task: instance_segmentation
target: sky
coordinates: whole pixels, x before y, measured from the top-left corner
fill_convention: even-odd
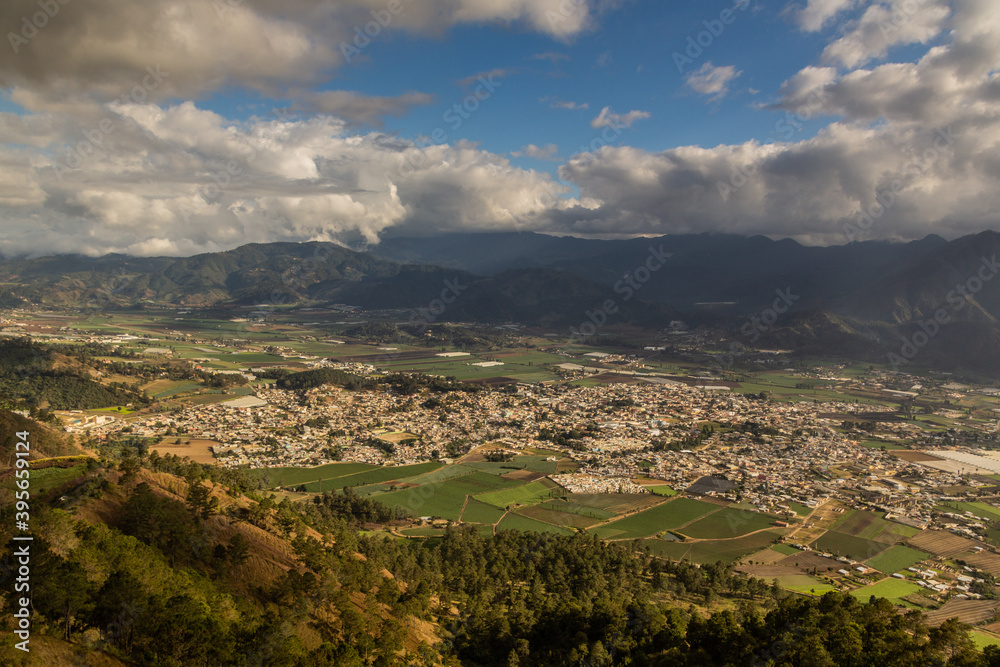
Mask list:
[[[389,236],[511,231],[608,238],[713,232],[791,238],[805,244],[832,245],[875,239],[906,241],[936,234],[950,239],[999,226],[1000,203],[1000,2],[985,0],[350,0],[4,0],[0,16],[0,254],[11,256],[68,253],[182,256],[228,249],[250,242],[324,240],[364,249]]]

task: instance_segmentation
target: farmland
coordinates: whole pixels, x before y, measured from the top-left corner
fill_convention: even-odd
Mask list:
[[[896,605],[913,606],[902,598],[922,590],[918,585],[908,581],[891,578],[852,591],[851,595],[864,602],[868,601],[871,596],[883,597]]]
[[[508,507],[516,504],[525,505],[535,504],[551,497],[553,491],[541,482],[532,482],[522,486],[504,489],[479,495],[477,499],[485,503],[502,508]]]
[[[931,555],[906,546],[896,545],[868,560],[865,564],[886,574],[890,574],[904,570],[929,557]]]
[[[727,540],[708,540],[689,542],[679,542],[653,538],[643,540],[643,546],[649,546],[654,555],[675,560],[686,559],[699,564],[712,563],[717,561],[734,562],[747,555],[765,548],[780,538],[780,533],[773,531],[763,531],[739,538]]]
[[[836,555],[859,560],[868,559],[889,548],[888,544],[849,535],[835,531],[828,531],[813,543],[813,547],[821,551],[827,551]]]
[[[683,528],[680,532],[689,537],[700,539],[711,539],[732,538],[772,526],[779,517],[732,508],[726,508],[708,515]]]
[[[593,533],[604,539],[630,539],[647,537],[663,531],[677,528],[708,514],[719,510],[720,506],[686,498],[671,499],[655,507],[592,529]]]

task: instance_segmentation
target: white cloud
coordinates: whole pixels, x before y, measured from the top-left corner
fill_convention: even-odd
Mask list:
[[[76,168],[66,168],[67,156],[78,153],[87,124],[45,125],[45,115],[28,115],[22,122],[34,128],[34,148],[0,147],[0,207],[5,219],[1,253],[52,252],[185,254],[222,249],[248,242],[322,239],[350,243],[376,240],[387,227],[426,231],[470,229],[517,229],[519,225],[536,226],[566,189],[545,174],[513,167],[507,159],[467,144],[422,146],[378,132],[354,133],[341,120],[324,115],[302,119],[261,118],[237,124],[188,102],[167,108],[149,104],[108,104],[103,111],[113,129],[96,152],[85,151],[81,162],[69,160]],[[533,155],[549,155],[551,147],[533,147]]]
[[[610,106],[606,106],[602,110],[591,122],[591,127],[595,129],[610,127],[616,129],[624,127],[630,127],[635,121],[650,118],[651,114],[645,111],[633,110],[625,114],[620,114],[613,112]]]
[[[857,4],[857,0],[808,0],[805,7],[790,4],[785,11],[791,14],[795,22],[801,30],[808,32],[818,32],[838,14],[853,7]]]
[[[709,96],[713,100],[722,99],[728,92],[729,84],[742,73],[733,66],[714,66],[710,60],[698,69],[687,74],[685,78],[685,85],[698,93]]]
[[[926,43],[940,33],[950,13],[948,0],[886,0],[870,5],[858,21],[850,23],[842,36],[827,46],[823,53],[823,61],[831,63],[838,63],[848,68],[854,68],[874,58],[884,57],[892,46],[919,43]]]

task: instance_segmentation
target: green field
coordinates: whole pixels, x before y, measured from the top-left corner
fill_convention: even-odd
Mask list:
[[[726,508],[709,515],[683,528],[680,532],[692,538],[703,539],[721,539],[735,537],[773,526],[778,517],[772,515],[731,508]]]
[[[566,497],[570,502],[595,509],[609,511],[615,515],[638,511],[662,503],[662,497],[651,494],[615,494],[570,494]]]
[[[885,513],[851,510],[831,526],[831,530],[855,537],[892,544],[901,541],[918,533],[919,529],[914,528],[886,520]]]
[[[776,544],[771,547],[771,549],[781,554],[786,555],[795,555],[801,553],[801,551],[789,545],[785,544]]]
[[[968,511],[991,522],[1000,521],[1000,509],[983,502],[966,502],[949,501],[939,504],[936,508],[944,511],[962,514]]]
[[[996,635],[977,630],[971,630],[970,636],[977,649],[981,651],[987,646],[992,645],[1000,645],[1000,638]]]
[[[312,468],[294,467],[280,467],[253,469],[248,471],[251,475],[261,478],[267,477],[271,486],[285,485],[290,486],[308,482],[314,482],[321,478],[326,479],[337,478],[374,469],[379,466],[362,463],[333,463]]]
[[[321,490],[318,484],[307,484],[307,491],[316,491],[338,489],[350,486],[361,486],[392,481],[405,480],[412,477],[438,470],[443,464],[435,462],[427,462],[423,463],[401,466],[384,466],[323,481]]]
[[[799,516],[806,516],[810,514],[814,509],[805,505],[795,502],[789,502],[787,506]]]
[[[571,534],[575,531],[566,528],[549,524],[512,512],[508,512],[504,518],[497,526],[497,530],[517,530],[529,532],[546,532],[565,535]]]
[[[712,563],[719,561],[729,563],[761,550],[781,538],[778,532],[764,531],[736,539],[692,542],[677,542],[658,539],[646,539],[642,542],[644,546],[649,546],[654,555],[675,560],[686,559],[699,564]]]
[[[913,606],[900,598],[922,590],[920,586],[908,581],[890,578],[853,591],[849,594],[866,603],[873,594],[876,598],[883,597],[896,604],[907,606]]]
[[[553,491],[540,482],[536,481],[522,486],[500,490],[479,495],[477,499],[482,502],[501,508],[505,508],[515,504],[528,505],[536,504],[550,498]]]
[[[504,488],[510,488],[523,485],[523,482],[506,480],[494,475],[477,471],[463,476],[374,496],[372,499],[391,507],[400,507],[406,509],[412,516],[432,516],[458,521],[466,496],[472,496]]]
[[[519,509],[518,512],[522,515],[551,524],[574,528],[586,529],[598,523],[602,520],[579,514],[551,509],[543,504]]]
[[[890,574],[904,570],[925,559],[930,558],[930,554],[905,546],[897,545],[868,560],[865,564],[886,574]]]
[[[65,468],[53,466],[45,468],[30,470],[28,478],[30,482],[30,492],[32,496],[38,496],[58,488],[84,474],[87,465],[81,464]],[[15,487],[13,473],[7,481],[5,486],[13,490]],[[13,508],[13,498],[11,502]]]
[[[652,485],[644,487],[651,493],[667,497],[672,497],[678,494],[678,492],[667,485]]]
[[[685,498],[677,498],[665,502],[655,507],[637,513],[619,520],[593,528],[591,532],[603,539],[630,539],[648,537],[662,531],[674,529],[722,508],[718,505]]]
[[[542,509],[551,510],[559,512],[575,514],[589,519],[590,518],[600,521],[608,520],[617,515],[614,512],[583,505],[567,500],[559,498],[541,504],[535,507]]]
[[[504,514],[504,510],[479,501],[473,498],[469,498],[464,511],[461,516],[461,520],[465,523],[496,524]]]
[[[812,545],[814,549],[862,561],[866,560],[889,548],[889,544],[869,540],[837,532],[832,530],[827,532],[815,541]]]

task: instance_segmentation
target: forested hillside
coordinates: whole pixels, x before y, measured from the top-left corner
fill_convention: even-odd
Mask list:
[[[399,518],[380,505],[347,491],[295,503],[266,494],[245,470],[228,470],[118,446],[68,469],[33,471],[32,528],[32,591],[34,642],[54,664],[73,664],[76,655],[93,664],[168,665],[695,665],[1000,665],[1000,651],[976,652],[965,629],[955,622],[928,629],[917,612],[901,616],[885,599],[861,603],[849,596],[831,592],[821,598],[792,597],[767,582],[738,575],[727,565],[704,566],[659,560],[627,543],[609,544],[583,533],[567,536],[502,531],[485,535],[473,527],[451,529],[439,539],[401,539],[369,536],[360,529]],[[11,590],[13,566],[9,527],[13,525],[12,472],[3,475],[3,588]],[[30,419],[6,417],[1,422],[5,444],[17,428],[58,438]],[[2,664],[31,664],[8,650]]]

